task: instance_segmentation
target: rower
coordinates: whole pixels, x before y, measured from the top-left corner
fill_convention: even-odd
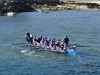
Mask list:
[[[45,39],[43,37],[42,40],[40,42],[40,46],[43,48],[45,48]]]
[[[48,40],[46,36],[45,38],[45,47],[48,48],[49,48],[50,41],[49,37]]]
[[[28,43],[33,44],[33,38],[32,34],[31,34],[28,32],[26,32],[25,36],[22,38],[26,38],[26,41],[28,41]]]
[[[33,38],[33,45],[36,45],[37,39],[35,35]]]
[[[54,50],[56,49],[55,41],[56,43],[55,38],[50,42],[52,42],[51,45]]]
[[[60,49],[60,45],[61,41],[60,38],[56,43],[55,41],[56,49]]]
[[[42,36],[38,38],[37,39],[37,45],[40,46],[41,46],[41,44]]]

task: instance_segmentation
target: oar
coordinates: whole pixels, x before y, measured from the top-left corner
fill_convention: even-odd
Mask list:
[[[81,44],[68,44],[71,46],[79,45]]]
[[[26,43],[21,43],[17,44],[16,42],[16,44],[12,43],[12,45],[22,45]]]
[[[77,44],[69,44],[69,46],[73,46],[80,47],[91,47],[93,46],[88,46]]]
[[[93,47],[91,46],[86,46],[78,45],[80,46],[75,46],[78,47]]]
[[[81,58],[81,56],[75,53],[78,58]]]

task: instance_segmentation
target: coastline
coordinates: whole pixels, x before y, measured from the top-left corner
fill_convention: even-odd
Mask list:
[[[40,8],[36,8],[38,9],[46,11],[50,11],[61,10],[100,10],[100,8],[95,8],[97,7],[93,8],[88,8],[88,6],[84,5],[77,5],[73,4],[69,4],[67,5],[60,5],[48,7]]]
[[[8,12],[13,12],[17,13],[24,12],[33,12],[37,9],[47,12],[49,11],[62,10],[99,10],[100,8],[100,1],[68,1],[70,2],[66,1],[68,2],[61,2],[57,4],[51,4],[53,5],[47,4],[46,4],[38,3],[40,4],[36,3],[38,4],[35,3],[31,4],[27,2],[27,3],[22,2],[21,4],[18,3],[20,2],[16,3],[16,6],[14,2],[12,3],[13,2],[9,3],[1,3],[5,5],[1,6],[0,7],[1,7],[0,12],[1,15],[3,13],[4,14]],[[20,5],[22,4],[23,4],[25,5]]]

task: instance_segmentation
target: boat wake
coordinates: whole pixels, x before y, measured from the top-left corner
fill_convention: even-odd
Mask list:
[[[21,53],[25,53],[27,55],[31,55],[35,53],[35,51],[26,50],[22,50]]]

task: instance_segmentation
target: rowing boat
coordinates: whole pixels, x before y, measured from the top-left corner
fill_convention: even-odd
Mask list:
[[[49,51],[53,52],[58,53],[64,54],[68,56],[76,56],[75,49],[77,47],[73,46],[72,48],[68,48],[63,50],[56,49],[56,50],[48,48],[44,48],[40,46],[35,46],[32,44],[27,43],[26,45],[31,47],[35,47],[33,48],[38,49],[42,51],[42,50]]]

